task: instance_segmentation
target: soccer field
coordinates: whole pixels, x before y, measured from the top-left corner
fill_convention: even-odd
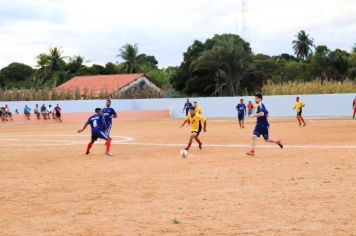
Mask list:
[[[283,119],[271,119],[270,136],[282,139],[285,145],[284,150],[259,139],[255,157],[246,157],[255,120],[248,120],[245,129],[240,129],[236,120],[208,120],[207,133],[202,133],[200,137],[204,144],[202,152],[194,145],[186,158],[179,157],[179,152],[187,143],[190,132],[188,127],[178,128],[182,121],[177,119],[115,121],[112,130],[112,157],[104,156],[105,144],[96,142],[89,156],[84,155],[90,135],[90,128],[81,134],[75,132],[84,125],[80,123],[69,123],[37,125],[0,125],[0,235],[7,235],[356,235],[356,123],[348,118],[309,119],[306,128],[298,128],[296,118]]]

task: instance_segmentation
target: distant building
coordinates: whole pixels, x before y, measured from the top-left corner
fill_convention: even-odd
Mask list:
[[[57,87],[57,90],[62,91],[64,90],[79,91],[82,97],[85,93],[90,93],[97,97],[102,93],[112,94],[113,93],[123,93],[128,92],[132,90],[149,90],[160,93],[161,89],[142,73],[139,74],[125,74],[103,75],[96,75],[76,76],[70,80]]]

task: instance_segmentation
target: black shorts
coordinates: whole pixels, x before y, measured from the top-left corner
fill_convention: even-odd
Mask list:
[[[60,112],[56,112],[55,114],[57,118],[60,118],[61,117],[61,113]]]
[[[297,116],[302,116],[302,111],[301,109],[298,113],[297,111]]]
[[[110,137],[106,134],[105,133],[104,131],[99,131],[101,132],[93,132],[91,138],[92,142],[95,142],[98,138],[106,140]]]
[[[240,115],[239,113],[238,118],[239,122],[240,121],[244,120],[244,114]]]

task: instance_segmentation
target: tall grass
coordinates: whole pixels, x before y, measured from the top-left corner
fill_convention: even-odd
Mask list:
[[[150,90],[140,90],[132,89],[128,91],[122,92],[117,92],[109,93],[104,90],[98,92],[96,91],[86,90],[81,94],[79,90],[60,90],[45,88],[40,89],[0,89],[0,101],[16,101],[53,100],[79,100],[83,99],[87,100],[96,99],[105,99],[110,98],[115,99],[138,98],[158,98],[163,97],[162,93]]]
[[[279,83],[275,83],[269,82],[264,85],[262,89],[262,93],[266,95],[281,95],[304,94],[322,94],[345,93],[356,93],[356,80],[346,80],[341,82],[314,80],[316,81],[304,82],[295,81],[293,82]]]

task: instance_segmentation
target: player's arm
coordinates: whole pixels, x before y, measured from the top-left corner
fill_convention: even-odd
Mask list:
[[[203,125],[203,131],[206,132],[207,132],[207,121],[205,118]]]
[[[184,126],[188,121],[188,119],[185,119],[183,123],[181,124],[180,128]]]
[[[117,112],[116,114],[115,110],[113,110],[112,118],[117,118]]]
[[[256,117],[263,117],[265,113],[262,111],[259,112],[255,114],[251,114],[249,117],[251,118]]]
[[[107,130],[107,125],[104,118],[102,117],[104,116],[101,117],[103,129],[106,130]]]
[[[80,133],[84,131],[88,125],[88,123],[86,122],[82,129],[81,129],[76,132]]]

